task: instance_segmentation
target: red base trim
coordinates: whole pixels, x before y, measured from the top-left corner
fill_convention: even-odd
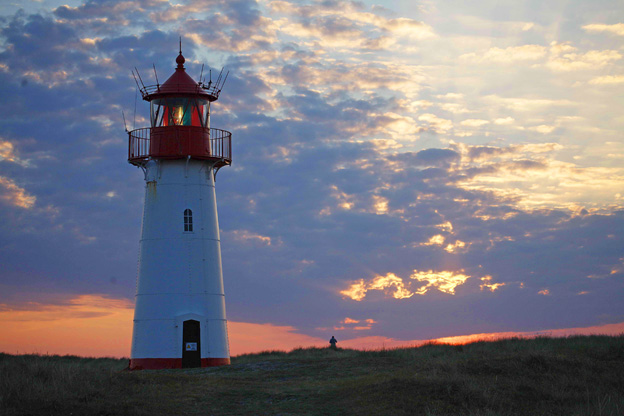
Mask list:
[[[132,370],[155,369],[177,369],[182,368],[182,358],[143,358],[139,359],[130,359],[129,369]],[[230,358],[201,358],[201,367],[210,367],[226,365],[230,365]]]

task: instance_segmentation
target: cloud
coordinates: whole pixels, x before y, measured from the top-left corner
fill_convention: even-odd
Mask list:
[[[544,125],[540,125],[538,126],[530,127],[527,129],[535,131],[539,133],[546,134],[552,133],[555,129],[557,127],[553,126]]]
[[[427,242],[423,243],[419,243],[420,246],[432,246],[436,245],[440,246],[444,245],[445,237],[439,234],[436,235],[432,236]]]
[[[272,241],[271,237],[265,236],[245,230],[233,230],[228,233],[231,234],[233,239],[238,240],[244,242],[256,242],[265,245],[270,246],[272,245]]]
[[[449,253],[455,253],[459,251],[462,251],[467,248],[468,244],[460,240],[456,240],[455,243],[451,244],[450,243],[443,249]]]
[[[624,180],[622,169],[616,167],[612,168],[582,168],[570,163],[553,160],[514,160],[505,162],[494,162],[473,172],[470,177],[459,178],[457,185],[465,189],[488,191],[498,193],[501,197],[515,198],[517,202],[516,206],[525,209],[544,207],[570,207],[581,202],[593,201],[598,205],[607,204],[611,201]]]
[[[506,283],[492,283],[492,276],[487,275],[487,276],[482,277],[480,280],[484,282],[479,286],[482,291],[485,290],[489,290],[490,292],[494,292],[500,288],[501,287],[506,285]]]
[[[444,271],[439,272],[414,270],[409,279],[426,284],[419,287],[412,291],[410,288],[413,282],[404,282],[404,280],[393,273],[389,273],[384,276],[378,275],[367,283],[363,278],[351,284],[347,289],[340,291],[343,297],[358,301],[362,301],[369,290],[378,290],[382,291],[396,299],[406,299],[412,297],[414,294],[423,295],[433,288],[437,289],[442,292],[453,295],[457,286],[463,284],[470,276],[465,275],[460,272]]]
[[[520,64],[524,62],[534,62],[533,66],[544,64],[552,70],[559,71],[589,70],[604,67],[622,58],[622,54],[615,50],[591,50],[584,53],[578,53],[578,49],[568,43],[560,43],[553,41],[549,46],[537,45],[525,45],[502,48],[494,47],[482,52],[472,52],[461,55],[459,59],[465,62],[473,64]]]
[[[494,124],[499,125],[507,125],[512,123],[515,121],[514,118],[510,117],[506,117],[502,118],[498,118],[494,120]]]
[[[6,177],[0,176],[0,201],[4,201],[4,202],[14,206],[26,209],[30,209],[34,206],[37,199],[36,196],[28,194],[25,189],[19,186],[11,179]]]
[[[624,75],[608,75],[604,76],[601,76],[593,78],[589,81],[589,84],[596,85],[608,85],[619,84],[624,83]]]
[[[590,24],[582,26],[583,29],[588,32],[605,32],[617,35],[624,36],[624,23],[618,23],[616,24]]]
[[[352,319],[347,317],[340,322],[341,326],[337,326],[333,327],[334,330],[338,330],[343,331],[347,330],[356,331],[361,331],[372,330],[373,324],[378,323],[374,319],[370,319],[360,320]]]
[[[430,289],[435,288],[442,292],[453,295],[456,287],[465,283],[470,276],[462,274],[463,270],[459,272],[446,271],[434,272],[432,270],[426,271],[420,271],[414,270],[414,271],[410,278],[420,282],[427,282],[426,286],[421,286],[415,293],[420,294],[424,294]]]
[[[376,50],[397,48],[402,39],[416,41],[436,37],[432,27],[422,22],[407,18],[393,18],[389,19],[380,14],[362,11],[362,7],[353,2],[339,1],[331,3],[307,5],[301,5],[284,1],[271,1],[269,6],[274,13],[288,16],[288,18],[276,20],[279,30],[291,36],[314,38],[324,47],[335,48],[359,48]]]
[[[388,199],[378,195],[374,195],[372,196],[373,200],[373,205],[372,209],[376,214],[381,215],[388,213],[388,203],[389,203]]]
[[[547,48],[540,45],[520,45],[522,46],[508,47],[503,49],[495,47],[491,48],[484,52],[479,53],[473,52],[465,54],[460,56],[459,59],[466,61],[480,63],[484,62],[503,63],[512,63],[520,61],[534,61],[543,58],[547,52]]]
[[[449,149],[429,148],[431,149],[425,149],[415,153],[413,152],[403,152],[389,156],[389,160],[398,161],[412,165],[427,167],[441,167],[446,166],[459,160],[460,156],[455,150]]]
[[[512,97],[502,97],[494,95],[488,95],[483,97],[484,101],[490,105],[501,105],[509,109],[519,112],[529,112],[542,111],[546,108],[559,107],[572,107],[577,106],[575,102],[565,99],[558,99],[556,100],[544,98],[534,98]]]
[[[513,159],[519,157],[530,157],[530,155],[537,155],[562,150],[563,146],[557,143],[542,143],[520,144],[514,144],[506,146],[481,146],[467,145],[460,143],[453,143],[452,146],[457,149],[462,156],[469,158],[470,161],[484,161],[490,159]]]
[[[429,124],[429,127],[434,131],[438,133],[445,133],[449,130],[453,128],[453,121],[439,117],[434,114],[430,113],[426,113],[419,116],[418,119],[419,121],[423,121]]]
[[[360,301],[364,298],[369,290],[382,290],[389,294],[396,299],[404,299],[413,296],[413,293],[406,289],[403,279],[397,276],[393,273],[389,273],[384,276],[378,275],[369,282],[362,279],[351,284],[349,288],[341,291],[340,294],[353,300]]]
[[[4,304],[0,309],[0,320],[3,325],[3,336],[0,342],[0,350],[12,353],[71,354],[86,356],[106,356],[127,357],[129,354],[132,328],[133,304],[126,299],[114,299],[97,294],[92,295],[81,295],[59,304],[48,304],[32,303],[17,310]]]
[[[462,121],[459,123],[463,126],[472,127],[480,127],[484,125],[489,124],[489,121],[485,120],[477,119],[467,119]]]
[[[10,162],[15,163],[24,167],[28,167],[30,165],[30,161],[21,159],[17,154],[16,150],[12,142],[5,141],[0,138],[0,162],[4,160]]]
[[[550,69],[557,71],[589,70],[601,68],[611,64],[615,61],[619,60],[623,57],[617,50],[593,50],[583,53],[576,53],[576,48],[566,45],[560,45],[553,43],[550,48],[551,52],[547,65]]]
[[[473,334],[464,336],[446,337],[435,340],[441,343],[456,344],[463,344],[478,341],[492,341],[500,339],[505,339],[519,337],[523,338],[544,337],[566,337],[582,335],[606,335],[617,336],[621,334],[624,327],[623,323],[617,324],[609,324],[598,326],[579,328],[551,329],[546,329],[541,331],[521,332],[508,332],[485,334]]]

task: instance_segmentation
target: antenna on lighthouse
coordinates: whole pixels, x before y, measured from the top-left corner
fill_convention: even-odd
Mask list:
[[[210,77],[208,85],[202,85],[202,88],[209,91],[209,93],[213,95],[217,98],[221,92],[229,74],[228,70],[224,78],[223,75],[224,68],[222,68],[217,79],[213,84],[211,77],[211,69],[210,72]]]
[[[159,91],[160,87],[159,80],[158,81],[157,73],[154,62],[153,64],[153,67],[155,78],[157,82],[157,88]]]
[[[142,77],[141,77],[139,72],[137,68],[135,66],[136,73],[140,81],[143,88],[145,88],[144,82],[142,81]]]
[[[147,89],[143,81],[137,68],[135,67],[133,72],[132,73],[138,88],[141,93],[143,97],[147,94]],[[140,82],[141,85],[139,85],[139,80]],[[136,74],[135,76],[135,72],[136,70]],[[138,81],[137,79],[138,76]]]
[[[224,78],[222,85],[221,83],[221,87],[219,91],[221,91],[222,90],[229,75],[229,69],[228,72],[226,73],[225,80]]]
[[[140,86],[134,71],[133,69],[132,74],[138,89],[140,89]]]
[[[134,107],[133,124],[133,131],[136,127],[136,114],[137,106],[138,90],[135,90],[135,100]]]

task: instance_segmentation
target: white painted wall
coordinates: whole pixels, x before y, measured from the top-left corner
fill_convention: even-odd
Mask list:
[[[200,322],[202,358],[229,358],[219,232],[214,179],[211,161],[189,160],[150,160],[146,166],[146,190],[140,249],[135,314],[131,358],[182,358],[182,321],[192,318]],[[191,209],[193,214],[193,232],[184,232],[184,209]]]

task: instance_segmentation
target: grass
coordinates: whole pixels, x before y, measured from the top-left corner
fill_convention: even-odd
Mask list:
[[[509,339],[491,342],[477,342],[461,346],[429,344],[420,347],[371,351],[307,348],[285,352],[273,351],[234,357],[231,366],[205,369],[145,371],[126,372],[127,360],[50,356],[0,354],[0,415],[25,415],[370,415],[618,415],[624,414],[624,336],[579,336],[563,338]]]

